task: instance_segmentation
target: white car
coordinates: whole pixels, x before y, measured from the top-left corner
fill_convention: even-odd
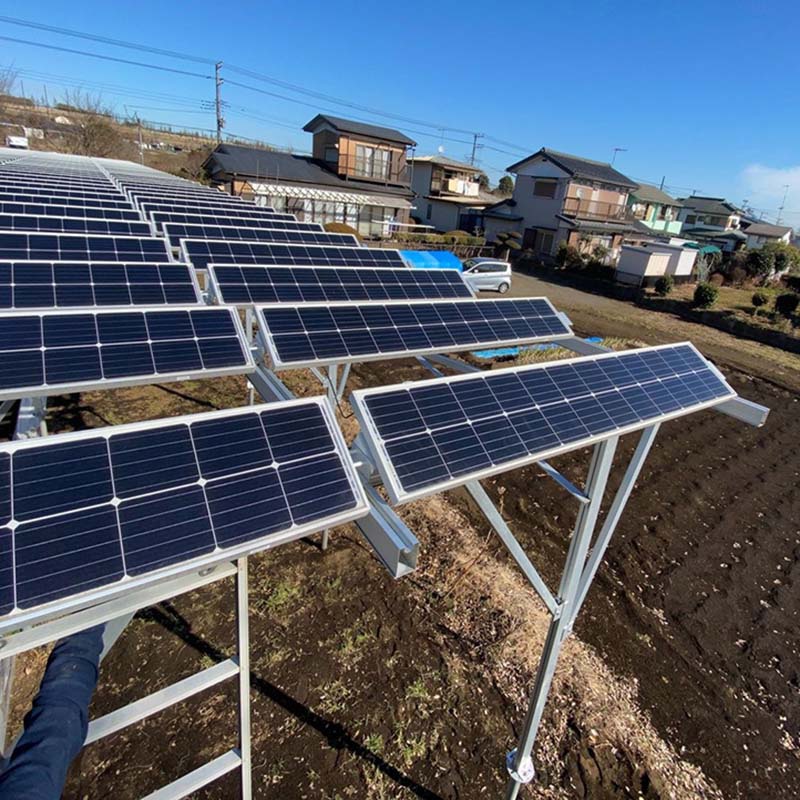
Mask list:
[[[463,262],[463,276],[465,280],[474,290],[485,291],[496,291],[502,294],[506,293],[511,285],[512,274],[510,263],[499,259],[485,258],[472,258]]]

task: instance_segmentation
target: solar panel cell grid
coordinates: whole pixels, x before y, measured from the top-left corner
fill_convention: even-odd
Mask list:
[[[142,221],[139,213],[132,209],[94,207],[48,204],[4,202],[0,199],[0,215],[24,215],[83,218],[88,217],[96,219]]]
[[[45,216],[14,214],[0,214],[0,230],[48,232],[83,233],[118,235],[149,236],[151,232],[150,226],[142,220],[107,219],[90,217],[60,217],[52,215]]]
[[[186,305],[201,302],[193,271],[184,264],[152,264],[40,262],[23,261],[19,262],[0,262],[0,309],[62,308],[178,304]]]
[[[689,343],[578,359],[563,363],[516,368],[500,372],[425,382],[403,387],[354,392],[353,406],[378,457],[387,488],[396,502],[431,493],[475,477],[492,474],[562,452],[720,402],[736,395],[719,374]]]
[[[473,300],[353,305],[285,305],[258,306],[257,311],[259,325],[276,368],[308,366],[396,357],[428,352],[443,352],[544,340],[548,341],[572,335],[564,320],[544,297],[515,300]]]
[[[134,311],[16,313],[0,315],[0,399],[11,399],[26,396],[39,396],[94,386],[130,385],[134,383],[184,379],[191,375],[240,374],[252,370],[253,363],[237,317],[230,309],[190,308],[169,310],[146,309]]]
[[[354,266],[377,267],[406,267],[405,263],[397,250],[361,247],[342,247],[322,245],[296,245],[275,243],[194,239],[184,239],[181,243],[184,259],[198,269],[204,269],[210,264],[245,264],[301,266]]]
[[[266,303],[291,303],[312,302],[412,300],[421,299],[469,298],[473,295],[457,270],[434,269],[426,270],[380,268],[251,266],[216,265],[210,264],[208,268],[210,282],[218,302],[235,305],[248,305]]]
[[[332,245],[350,247],[360,247],[358,240],[354,235],[302,230],[294,228],[279,228],[247,227],[244,221],[235,226],[198,225],[179,223],[164,223],[163,230],[172,247],[179,247],[182,239],[211,239],[236,240],[258,242],[282,242],[296,244]]]
[[[142,262],[166,262],[170,260],[164,241],[158,238],[69,234],[58,234],[15,232],[0,232],[0,260],[5,261],[32,260],[43,261],[119,261]]]
[[[123,577],[146,576],[161,569],[182,570],[264,548],[364,515],[366,504],[344,444],[325,402],[317,398],[114,428],[98,433],[66,434],[46,443],[19,442],[0,446],[0,614],[31,609],[53,601],[91,601],[88,590],[114,588]]]
[[[81,208],[121,209],[131,211],[135,211],[130,203],[123,198],[112,200],[68,196],[61,193],[55,194],[48,193],[39,195],[25,192],[4,192],[0,189],[0,203],[15,203],[69,206]]]
[[[150,219],[157,229],[163,230],[165,223],[174,223],[190,225],[256,228],[277,229],[289,229],[301,231],[310,231],[323,232],[323,227],[317,223],[298,222],[292,217],[287,219],[288,215],[246,213],[240,216],[231,216],[225,209],[206,212],[186,213],[154,211],[149,214]],[[150,207],[144,206],[143,213],[147,216]]]

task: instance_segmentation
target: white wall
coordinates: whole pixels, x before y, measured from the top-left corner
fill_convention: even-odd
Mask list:
[[[622,245],[616,272],[616,279],[621,282],[639,285],[647,278],[665,276],[671,255],[665,252],[656,252],[648,248],[626,245]]]
[[[656,242],[646,245],[646,248],[656,252],[663,253],[667,255],[669,259],[665,274],[677,277],[685,277],[691,275],[698,252],[697,250]]]
[[[569,182],[569,175],[550,161],[545,161],[541,156],[522,165],[517,172],[513,196],[516,203],[515,212],[524,217],[522,228],[535,227],[558,228],[558,222],[554,216],[561,211]],[[535,178],[549,178],[559,180],[554,198],[538,197],[533,194]]]

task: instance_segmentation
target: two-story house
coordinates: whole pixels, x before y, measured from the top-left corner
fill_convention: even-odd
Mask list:
[[[327,115],[318,115],[303,127],[312,135],[312,154],[308,156],[224,143],[217,146],[204,163],[206,173],[215,185],[224,187],[233,194],[254,197],[256,201],[297,215],[298,219],[322,223],[341,222],[350,225],[363,236],[372,237],[388,236],[396,227],[409,224],[413,196],[406,151],[416,143],[397,130],[343,119]]]
[[[598,244],[606,249],[608,261],[616,261],[624,235],[632,230],[633,215],[628,207],[628,195],[638,184],[615,169],[609,164],[544,148],[508,167],[507,171],[516,175],[513,198],[486,209],[484,227],[490,235],[500,225],[523,234],[523,247],[531,250],[543,260],[553,259],[562,242],[574,246],[583,252],[591,253]]]
[[[684,237],[713,243],[730,252],[744,245],[746,237],[740,229],[743,213],[738,207],[722,198],[693,195],[680,200],[682,207],[679,214],[679,219],[683,224],[681,233]]]
[[[474,166],[439,155],[413,157],[409,159],[412,173],[411,184],[415,196],[413,216],[423,225],[429,225],[439,232],[462,230],[472,233],[480,224],[480,213],[486,206],[496,202],[497,197],[481,190],[480,179],[485,173]]]
[[[742,219],[742,229],[747,239],[746,243],[748,248],[758,248],[770,242],[780,242],[786,244],[791,244],[794,231],[791,227],[767,223],[760,221],[746,222]]]
[[[628,200],[629,206],[634,218],[653,231],[676,235],[681,232],[682,224],[679,218],[681,203],[658,187],[648,184],[641,184],[630,192]]]

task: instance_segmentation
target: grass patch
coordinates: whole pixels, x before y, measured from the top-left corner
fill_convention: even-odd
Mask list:
[[[322,712],[326,714],[338,714],[344,711],[347,706],[347,702],[352,695],[352,691],[339,680],[337,680],[323,687],[319,707]]]
[[[578,354],[564,347],[557,346],[544,349],[522,349],[515,360],[516,365],[522,365],[542,363],[578,357]],[[646,346],[645,342],[617,337],[606,337],[600,342],[601,346],[614,350],[624,350]]]
[[[265,595],[257,596],[252,602],[256,611],[263,613],[274,614],[283,610],[290,604],[297,600],[301,593],[299,584],[293,582],[289,580],[282,580],[274,586],[274,588]]]
[[[419,678],[410,684],[406,692],[406,697],[407,699],[422,703],[427,702],[430,698],[430,694],[422,678]]]

